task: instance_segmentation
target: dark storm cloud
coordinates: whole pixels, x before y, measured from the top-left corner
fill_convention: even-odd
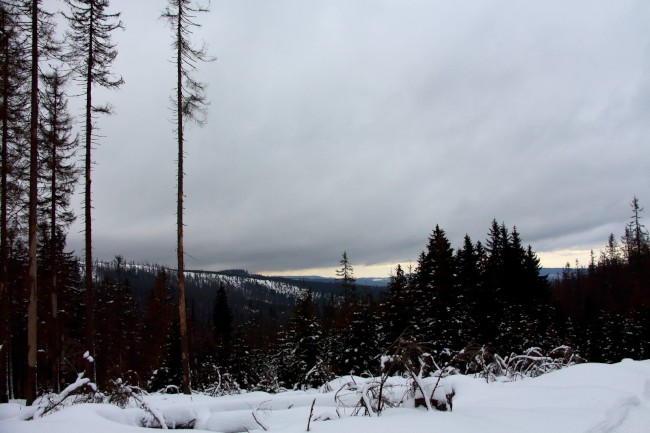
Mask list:
[[[536,251],[591,248],[605,243],[610,230],[619,235],[628,216],[632,195],[647,203],[650,126],[647,121],[650,104],[650,5],[640,1],[334,1],[237,1],[213,2],[211,15],[200,18],[204,26],[195,36],[205,39],[217,62],[199,66],[200,78],[209,83],[209,118],[206,127],[188,131],[186,163],[186,247],[189,268],[243,268],[267,271],[335,266],[343,249],[357,266],[415,260],[435,224],[444,228],[455,246],[466,232],[475,240],[483,240],[492,219],[515,225]],[[96,257],[109,258],[118,253],[130,259],[175,263],[175,147],[168,105],[174,81],[169,32],[157,18],[162,4],[153,1],[123,2],[113,0],[114,9],[122,8],[127,31],[115,36],[121,51],[114,67],[127,80],[123,90],[101,95],[114,104],[117,115],[98,121],[105,136],[97,151],[94,183]],[[80,246],[80,235],[74,232],[70,244]]]

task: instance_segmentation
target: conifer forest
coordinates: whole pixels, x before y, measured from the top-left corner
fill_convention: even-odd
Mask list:
[[[435,222],[416,262],[395,267],[386,285],[378,288],[359,283],[354,274],[354,257],[344,252],[331,260],[338,268],[334,283],[326,290],[305,281],[281,282],[287,292],[265,300],[253,299],[254,285],[246,288],[231,278],[209,279],[211,274],[185,270],[183,243],[185,131],[207,122],[205,84],[194,75],[203,63],[214,61],[206,47],[192,43],[195,18],[208,9],[188,0],[170,0],[161,15],[173,38],[171,57],[177,76],[172,99],[170,134],[178,145],[176,207],[178,261],[175,265],[135,263],[120,255],[106,263],[93,256],[93,151],[111,131],[98,132],[97,127],[112,110],[106,95],[124,83],[112,64],[119,51],[111,36],[122,27],[119,13],[108,12],[108,0],[67,0],[61,16],[45,9],[47,1],[3,0],[0,4],[0,118],[1,123],[0,258],[0,404],[19,398],[31,403],[44,394],[60,392],[84,374],[104,390],[125,382],[150,392],[173,389],[183,392],[223,393],[259,390],[269,392],[317,387],[342,375],[374,376],[382,374],[382,357],[398,354],[414,358],[428,352],[441,364],[465,373],[477,373],[496,358],[523,353],[533,347],[545,354],[559,347],[581,361],[612,363],[625,358],[650,359],[650,240],[641,203],[630,192],[629,220],[603,242],[602,251],[593,251],[590,262],[569,264],[559,274],[546,277],[533,247],[524,243],[524,234],[497,219],[486,221],[485,239],[475,240],[466,235],[461,244],[453,245],[444,229]],[[73,220],[84,220],[85,255],[70,251],[66,241]],[[84,106],[83,118],[75,118],[68,107],[71,100]],[[83,209],[74,208],[73,194],[83,194]]]

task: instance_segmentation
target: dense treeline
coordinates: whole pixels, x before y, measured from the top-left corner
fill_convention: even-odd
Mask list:
[[[624,357],[645,358],[648,354],[648,272],[650,260],[649,243],[634,200],[637,227],[629,226],[621,247],[611,235],[604,251],[585,268],[565,268],[562,277],[549,282],[540,275],[539,261],[530,246],[524,247],[519,232],[493,220],[484,243],[465,237],[462,245],[454,250],[442,228],[435,226],[413,271],[397,266],[385,291],[376,298],[357,284],[346,253],[341,260],[338,275],[340,295],[317,301],[311,291],[304,289],[289,314],[263,314],[264,303],[233,308],[232,298],[241,295],[235,286],[220,285],[210,296],[211,314],[198,318],[194,302],[187,307],[193,388],[214,392],[216,382],[221,392],[249,389],[273,390],[321,384],[337,374],[377,374],[381,355],[392,351],[396,341],[410,341],[442,360],[462,350],[507,354],[536,346],[546,350],[568,343],[589,360],[612,362]],[[160,267],[132,267],[119,257],[109,266],[99,266],[94,305],[97,383],[106,388],[117,377],[151,390],[181,385],[180,340],[178,329],[178,293],[173,272]],[[51,299],[43,295],[38,302],[42,336],[39,343],[38,375],[40,392],[56,391],[86,368],[84,336],[85,301],[80,263],[71,255],[61,252],[58,256],[61,287],[56,328],[52,326]],[[23,379],[26,304],[25,253],[12,254],[10,303],[12,336],[9,369],[12,395],[19,395]],[[39,280],[46,288],[52,272],[45,266],[40,269]],[[43,242],[38,253],[45,259],[52,250]],[[143,276],[156,271],[153,281]]]
[[[592,252],[590,263],[585,267],[578,264],[572,269],[568,263],[560,279],[553,283],[553,296],[561,315],[565,318],[564,337],[591,360],[610,362],[626,357],[644,359],[650,357],[650,239],[647,231],[641,220],[643,211],[636,196],[631,203],[632,214],[619,244],[614,234],[610,234],[606,245],[598,257]]]
[[[83,131],[86,138],[85,154],[86,280],[85,346],[93,353],[94,344],[92,272],[91,210],[91,147],[96,144],[95,121],[98,113],[109,113],[108,105],[98,105],[91,97],[93,87],[117,87],[122,79],[113,80],[109,67],[117,54],[110,40],[110,33],[121,25],[110,22],[120,15],[105,14],[108,0],[66,0],[70,15],[63,14],[70,28],[59,31],[53,14],[44,9],[40,0],[5,0],[0,5],[0,120],[2,124],[0,242],[0,296],[3,319],[0,324],[1,370],[2,377],[13,377],[12,371],[16,366],[12,358],[26,343],[27,359],[19,359],[24,374],[18,375],[28,404],[32,404],[37,392],[37,366],[45,338],[50,352],[58,354],[62,348],[61,319],[59,313],[64,311],[59,302],[70,288],[70,283],[76,276],[64,251],[67,230],[75,215],[70,206],[70,198],[80,177],[76,159],[79,141],[73,131],[74,120],[68,111],[68,82],[73,78],[84,82],[83,96],[86,100],[86,114]],[[17,347],[14,343],[13,322],[19,316],[11,308],[11,300],[23,289],[27,295],[16,298],[27,305],[17,305],[17,311],[27,316],[26,336]],[[2,380],[0,386],[0,401],[5,401],[16,385],[9,380]],[[57,354],[48,359],[52,369],[51,375],[58,376]],[[13,272],[26,266],[26,272],[18,275]],[[48,298],[48,309],[38,305]],[[65,42],[59,36],[66,33]]]
[[[453,249],[442,228],[436,225],[413,272],[406,272],[398,265],[383,296],[377,302],[356,292],[350,278],[349,264],[344,253],[339,274],[342,288],[342,299],[339,304],[318,312],[308,292],[298,303],[288,324],[283,327],[273,353],[276,361],[278,385],[289,387],[318,384],[325,377],[349,373],[378,374],[380,356],[395,350],[396,344],[412,343],[441,359],[453,357],[458,368],[471,368],[462,353],[500,354],[521,353],[534,345],[548,351],[561,345],[571,345],[590,361],[614,362],[626,357],[645,359],[650,353],[650,240],[641,220],[641,207],[634,197],[631,221],[625,228],[621,247],[612,234],[599,259],[593,258],[588,267],[566,268],[561,278],[550,281],[540,275],[540,263],[530,246],[524,247],[519,232],[493,220],[485,244],[474,242],[467,235],[461,248]]]
[[[60,387],[63,364],[69,360],[62,355],[70,344],[66,337],[75,336],[74,341],[84,347],[88,353],[85,359],[102,359],[94,341],[101,338],[103,330],[95,326],[95,321],[108,306],[101,304],[103,292],[95,284],[115,285],[125,292],[124,306],[130,306],[128,290],[119,283],[96,281],[93,265],[91,176],[93,163],[91,151],[98,143],[98,115],[113,113],[110,104],[99,103],[92,93],[95,88],[115,89],[123,84],[122,78],[112,72],[111,67],[117,55],[117,48],[111,38],[114,31],[122,28],[120,13],[108,13],[109,0],[64,0],[65,9],[61,14],[66,28],[58,28],[54,14],[45,10],[41,0],[3,0],[0,4],[0,114],[2,141],[0,168],[0,374],[0,402],[5,402],[18,388],[29,404],[35,400],[38,386]],[[162,14],[173,24],[175,12],[179,28],[174,43],[178,53],[177,109],[179,146],[182,142],[183,118],[196,119],[196,111],[203,113],[201,96],[204,85],[192,79],[187,69],[195,70],[193,61],[201,58],[190,40],[193,13],[207,10],[190,0],[169,0],[169,6]],[[74,120],[68,113],[68,83],[71,79],[79,84],[85,104],[81,133],[84,138],[83,157],[85,240],[83,272],[79,275],[79,263],[65,252],[67,230],[76,213],[70,207],[70,198],[82,174],[75,160],[81,143],[73,131]],[[181,290],[178,326],[183,336],[183,348],[187,347],[185,310],[182,290],[183,264],[179,261],[178,284]],[[189,385],[188,352],[183,350],[184,386]],[[182,204],[179,204],[179,257],[182,257]],[[182,148],[179,148],[179,196],[182,197]],[[85,373],[97,380],[98,368],[94,364],[85,366]],[[69,320],[78,326],[66,334],[63,329]],[[80,316],[79,305],[85,307],[85,315]],[[78,278],[83,278],[84,284],[81,290]],[[41,370],[46,363],[49,367],[47,373]],[[117,363],[122,366],[121,351]]]

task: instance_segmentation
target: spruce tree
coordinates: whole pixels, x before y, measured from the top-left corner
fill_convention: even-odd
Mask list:
[[[478,336],[477,333],[479,329],[478,322],[479,314],[481,307],[477,301],[477,296],[482,289],[482,246],[480,242],[474,245],[469,235],[465,234],[463,245],[457,252],[455,258],[457,270],[457,292],[458,290],[456,320],[460,320],[462,333],[460,343],[466,345],[476,340]]]
[[[179,320],[183,377],[183,392],[189,395],[191,391],[188,338],[187,333],[187,327],[184,272],[184,246],[183,242],[184,226],[183,221],[184,181],[184,149],[185,139],[184,132],[187,122],[195,122],[201,126],[206,120],[206,108],[207,104],[206,89],[206,84],[199,81],[193,76],[197,62],[204,62],[213,60],[208,55],[205,45],[198,47],[191,43],[191,29],[198,26],[195,19],[197,13],[208,12],[208,8],[200,5],[191,0],[169,0],[167,8],[162,12],[162,18],[166,20],[173,32],[172,45],[175,53],[174,58],[176,69],[176,85],[173,99],[174,105],[172,109],[176,118],[176,132],[178,148],[177,187],[177,266],[179,297]]]
[[[40,124],[41,153],[40,160],[40,181],[43,186],[43,191],[40,199],[41,211],[45,220],[49,220],[49,233],[44,233],[45,243],[49,244],[48,262],[43,264],[49,273],[49,284],[44,284],[50,295],[50,306],[48,331],[50,336],[49,343],[53,383],[58,387],[59,355],[60,350],[58,328],[59,263],[66,259],[63,253],[65,246],[65,230],[74,219],[74,215],[70,209],[70,200],[75,188],[79,173],[75,165],[74,159],[78,143],[77,137],[72,137],[72,119],[68,113],[66,96],[63,90],[67,79],[55,69],[48,73],[42,74],[42,80],[45,86],[41,100],[43,114]]]
[[[171,329],[172,321],[174,310],[172,304],[167,272],[163,269],[158,269],[155,274],[153,285],[146,301],[144,316],[144,327],[146,335],[150,336],[147,346],[145,350],[147,360],[146,371],[147,377],[152,377],[153,372],[163,368],[168,365],[167,360],[168,353],[167,348],[167,343],[172,337],[172,333],[176,331]]]
[[[97,384],[104,387],[109,383],[109,379],[117,377],[126,379],[128,371],[138,371],[141,364],[140,356],[142,344],[142,315],[136,305],[131,293],[131,285],[126,275],[126,264],[123,257],[117,255],[112,264],[114,271],[112,276],[106,276],[98,283],[96,293],[97,300],[95,313],[96,317],[97,363],[105,367],[97,372]]]
[[[39,87],[38,83],[39,55],[39,0],[31,0],[31,63],[30,116],[29,197],[28,244],[28,300],[27,323],[27,373],[25,383],[25,393],[27,404],[30,405],[36,400],[37,374],[37,270],[37,219],[38,185],[38,115],[39,111],[38,102]]]
[[[505,252],[508,247],[508,242],[507,231],[502,223],[500,226],[494,218],[491,224],[486,243],[486,250],[488,259],[486,265],[486,282],[489,288],[494,294],[503,290],[503,285],[505,258]]]
[[[630,205],[632,209],[632,213],[630,220],[625,229],[625,234],[623,238],[623,243],[625,247],[625,257],[634,272],[640,273],[645,262],[647,262],[650,255],[650,237],[646,228],[641,222],[643,209],[640,205],[637,197],[635,196]]]
[[[332,337],[336,340],[332,345],[336,352],[337,374],[347,374],[362,375],[368,373],[375,374],[379,367],[379,362],[374,362],[379,354],[379,329],[376,318],[376,305],[369,299],[365,297],[353,302],[350,307],[349,318],[343,325]]]
[[[84,197],[85,241],[86,341],[87,350],[94,354],[94,324],[93,311],[94,307],[93,282],[91,174],[93,161],[91,153],[94,142],[96,126],[94,120],[96,114],[111,114],[111,107],[105,104],[99,105],[93,101],[93,89],[97,86],[108,89],[118,89],[124,82],[122,78],[114,75],[109,69],[117,55],[116,45],[112,42],[111,33],[123,27],[118,13],[111,14],[107,12],[109,0],[65,0],[71,11],[65,15],[70,27],[67,36],[69,43],[67,58],[82,83],[85,100],[84,143],[85,152],[84,165],[85,190]]]
[[[53,240],[57,235],[54,227],[64,231],[76,219],[70,207],[71,198],[80,174],[75,164],[76,154],[79,144],[78,136],[72,134],[73,120],[69,113],[67,97],[65,93],[68,77],[62,75],[58,69],[54,69],[40,75],[44,86],[41,99],[42,114],[39,127],[41,145],[40,150],[40,166],[39,181],[43,187],[39,202],[43,220],[49,220],[50,236]]]
[[[382,298],[380,304],[380,316],[379,325],[381,333],[380,338],[382,344],[386,347],[390,345],[405,331],[410,327],[415,309],[415,300],[410,297],[409,282],[402,267],[398,264],[395,270],[395,274],[390,276],[386,291],[382,294]]]
[[[214,339],[217,344],[219,350],[218,357],[224,365],[230,359],[231,345],[231,341],[233,326],[233,314],[228,301],[228,297],[223,282],[220,282],[213,305],[213,327]]]
[[[25,393],[27,404],[31,405],[36,397],[37,336],[38,272],[37,245],[38,225],[38,183],[39,161],[39,139],[38,135],[39,117],[39,59],[48,57],[58,48],[53,36],[53,26],[50,15],[40,8],[40,0],[33,0],[22,4],[24,14],[29,17],[31,31],[30,36],[31,43],[30,72],[29,158],[28,203],[28,267],[27,282],[28,286],[27,331],[27,373],[25,383]]]
[[[454,329],[452,306],[458,294],[455,290],[457,272],[452,247],[443,230],[437,224],[429,238],[426,250],[420,256],[414,279],[417,290],[417,302],[422,304],[422,312],[417,318],[423,328],[422,332],[424,340],[432,343],[439,348],[449,347]]]
[[[465,290],[476,289],[480,283],[481,277],[480,272],[481,268],[480,257],[478,252],[478,248],[475,247],[469,235],[466,234],[463,241],[463,246],[456,252],[456,263],[458,275],[457,282],[458,286]]]
[[[347,252],[345,250],[339,262],[340,267],[336,272],[336,278],[341,288],[344,304],[351,302],[356,296],[356,280],[354,276],[354,270],[352,265],[348,259]]]
[[[316,307],[311,292],[306,290],[301,295],[297,301],[291,316],[280,337],[277,354],[275,356],[277,363],[280,381],[292,389],[296,389],[321,385],[330,378],[325,367],[323,348],[323,332],[318,316]]]
[[[17,1],[3,1],[0,5],[0,120],[1,124],[0,181],[0,347],[0,403],[9,402],[9,373],[8,369],[11,343],[10,318],[11,317],[9,283],[9,246],[10,238],[9,215],[18,202],[22,202],[20,191],[17,187],[20,183],[22,163],[20,156],[21,149],[26,148],[24,130],[28,129],[26,122],[29,118],[29,75],[30,71],[29,34],[20,23],[23,17]]]

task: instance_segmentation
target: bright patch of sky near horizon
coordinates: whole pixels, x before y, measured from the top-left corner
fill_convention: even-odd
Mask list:
[[[568,263],[572,268],[576,268],[576,259],[579,267],[586,267],[590,264],[591,250],[561,250],[563,251],[543,252],[537,253],[543,268],[563,268]],[[378,277],[385,278],[393,274],[398,264],[407,272],[411,265],[414,271],[416,264],[415,260],[409,262],[386,264],[378,264],[370,266],[353,266],[354,276],[357,278],[367,278]],[[272,270],[258,272],[263,275],[274,276],[313,276],[334,277],[339,268],[333,267],[325,267],[321,268],[302,269],[278,271]],[[598,259],[599,250],[593,249],[596,259]]]
[[[198,78],[208,83],[209,115],[205,128],[190,127],[187,135],[185,245],[188,269],[244,268],[256,272],[282,273],[334,268],[345,249],[359,276],[385,276],[395,263],[414,264],[435,224],[440,224],[456,248],[468,232],[474,241],[484,241],[491,219],[517,226],[525,244],[531,244],[547,268],[588,262],[588,251],[602,248],[611,232],[619,238],[630,215],[629,203],[636,193],[643,205],[650,203],[650,145],[650,31],[650,2],[637,0],[515,1],[334,0],[307,2],[295,0],[225,0],[212,3],[212,12],[196,19],[204,26],[195,33],[195,41],[205,40],[217,62],[198,66]],[[117,114],[96,120],[102,136],[93,157],[94,257],[108,260],[118,253],[130,260],[175,264],[175,146],[168,101],[175,81],[169,30],[158,18],[165,1],[111,1],[112,11],[121,11],[126,30],[115,34],[119,52],[113,70],[125,78],[125,88],[116,92],[96,91],[97,103],[111,102]],[[69,247],[82,254],[83,222],[80,217],[69,233]]]

